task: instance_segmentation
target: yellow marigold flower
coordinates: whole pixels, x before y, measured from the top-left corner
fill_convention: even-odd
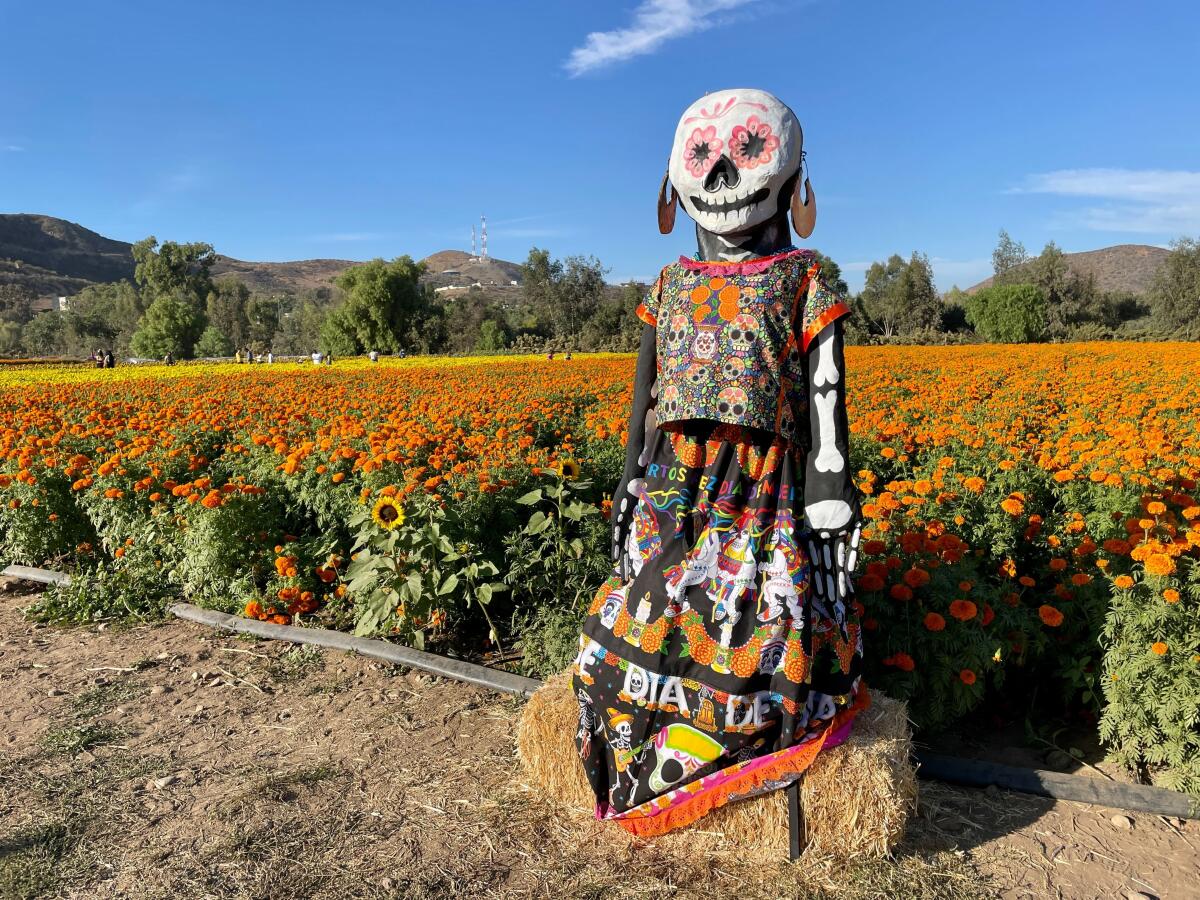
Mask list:
[[[1166,505],[1159,501],[1152,501],[1146,505],[1146,511],[1152,515],[1162,515],[1166,510]]]

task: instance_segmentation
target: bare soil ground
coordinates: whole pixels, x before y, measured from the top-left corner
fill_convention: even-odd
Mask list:
[[[0,898],[662,897],[1002,897],[1006,898],[1195,897],[1200,878],[1200,827],[1139,813],[1113,824],[1116,811],[995,791],[969,791],[923,782],[920,810],[896,859],[845,866],[752,866],[731,855],[673,859],[591,820],[554,813],[524,782],[513,749],[518,703],[481,690],[347,655],[234,637],[182,622],[127,629],[56,629],[29,624],[19,611],[33,596],[0,591]]]

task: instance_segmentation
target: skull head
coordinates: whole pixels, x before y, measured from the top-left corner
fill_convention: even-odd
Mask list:
[[[682,345],[686,336],[688,324],[688,317],[681,315],[671,317],[669,324],[669,329],[666,336],[666,347],[672,350],[678,350]]]
[[[674,421],[680,407],[678,386],[670,385],[663,392],[660,409],[662,422]]]
[[[732,416],[739,419],[745,414],[747,407],[747,393],[742,389],[735,386],[724,388],[718,395],[717,410],[723,416]]]
[[[705,365],[694,363],[687,370],[685,376],[687,380],[692,386],[699,387],[705,384],[709,378],[709,368]]]
[[[715,356],[718,347],[716,326],[699,326],[698,332],[692,343],[691,352],[693,358],[706,360],[711,359]]]
[[[746,231],[769,220],[781,208],[780,195],[785,184],[800,170],[804,134],[794,113],[775,96],[757,89],[734,89],[709,94],[694,102],[684,113],[677,127],[669,165],[669,177],[687,214],[703,229],[716,234],[734,234]]]
[[[663,728],[654,739],[654,748],[656,756],[656,765],[648,780],[649,785],[656,794],[664,792],[672,786],[716,759],[723,753],[722,745],[701,731],[684,723],[674,723]]]
[[[625,598],[625,591],[622,587],[608,593],[603,602],[600,614],[600,620],[603,626],[611,630],[624,606]]]
[[[724,360],[721,371],[723,376],[726,380],[734,381],[741,377],[745,370],[745,362],[741,359],[737,357],[729,357]]]
[[[783,661],[787,643],[782,639],[775,639],[764,644],[760,652],[760,658],[757,672],[765,674],[774,674],[779,668]]]
[[[729,323],[729,336],[735,351],[746,352],[751,348],[757,338],[760,325],[756,318],[746,313],[740,313]]]

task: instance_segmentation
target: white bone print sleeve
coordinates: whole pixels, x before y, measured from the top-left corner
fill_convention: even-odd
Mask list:
[[[841,321],[825,324],[810,345],[807,363],[810,404],[811,445],[806,466],[805,495],[805,516],[809,531],[809,553],[812,566],[812,582],[817,599],[826,604],[838,625],[844,624],[846,605],[854,593],[853,578],[859,548],[861,511],[857,488],[851,476],[849,454],[849,434],[845,403],[845,367]]]
[[[809,529],[818,532],[848,532],[857,524],[859,513],[858,494],[850,474],[848,427],[845,406],[844,352],[840,322],[833,322],[823,328],[809,349],[808,360],[811,446],[807,460],[805,486],[805,511]]]

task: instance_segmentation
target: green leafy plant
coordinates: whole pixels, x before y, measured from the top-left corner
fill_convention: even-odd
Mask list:
[[[407,515],[388,497],[369,510],[365,505],[349,520],[356,533],[351,562],[345,574],[348,590],[356,603],[356,635],[391,632],[422,649],[429,634],[444,630],[451,615],[477,608],[487,622],[489,638],[499,645],[500,638],[487,608],[495,593],[507,587],[495,579],[500,569],[469,541],[451,539],[456,529],[454,516],[435,500],[423,496],[413,502]]]

